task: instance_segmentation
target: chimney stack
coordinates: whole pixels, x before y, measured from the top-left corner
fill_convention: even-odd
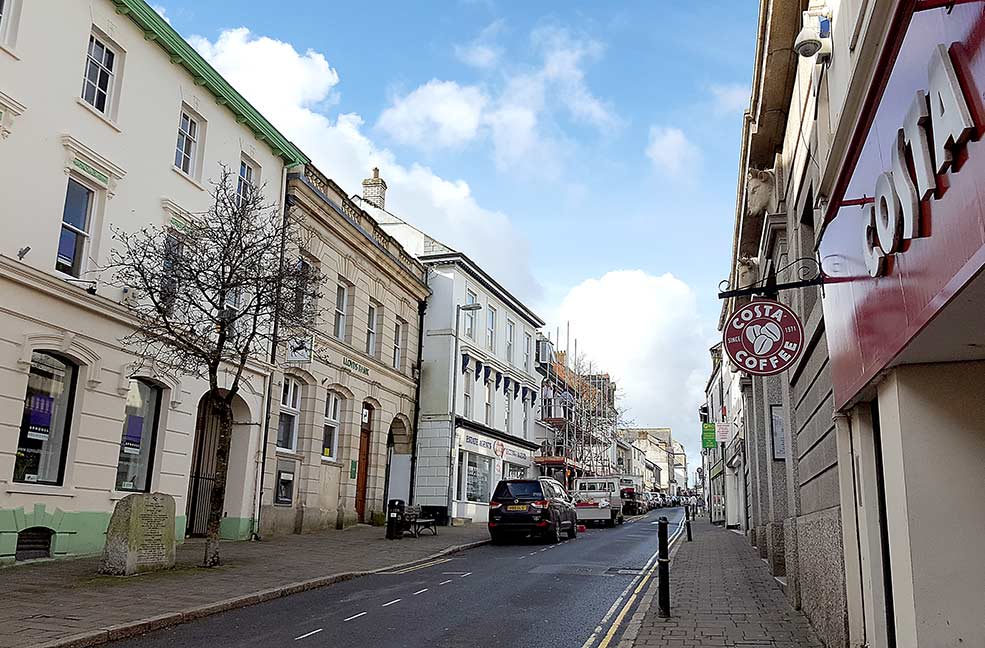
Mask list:
[[[384,180],[380,177],[378,167],[373,167],[373,176],[362,181],[363,191],[363,199],[368,202],[381,209],[385,209],[385,195],[387,186]]]

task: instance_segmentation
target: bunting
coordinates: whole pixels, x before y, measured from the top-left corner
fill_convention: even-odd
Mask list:
[[[498,390],[502,381],[503,375],[503,374],[498,371],[496,372],[495,389]]]
[[[488,383],[489,382],[492,369],[490,366],[485,366],[484,369],[484,382]]]
[[[519,395],[521,387],[519,382],[515,381],[514,382],[514,392],[513,399],[515,400]]]
[[[522,398],[525,402],[527,400],[528,396],[531,391],[528,387],[524,386],[522,388],[522,393],[523,393]]]
[[[508,375],[504,379],[503,391],[504,395],[508,396],[509,394],[510,389],[511,379]]]
[[[462,366],[461,370],[463,374],[465,374],[468,368],[470,357],[466,354],[462,354]]]
[[[475,371],[475,375],[474,377],[476,381],[479,381],[482,374],[482,368],[483,366],[480,360],[476,359],[475,364],[476,362]]]

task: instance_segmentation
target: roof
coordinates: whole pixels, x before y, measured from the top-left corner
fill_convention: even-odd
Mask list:
[[[112,0],[117,12],[130,18],[145,33],[145,39],[154,41],[168,54],[172,62],[185,68],[194,79],[196,84],[203,87],[215,96],[217,103],[223,105],[235,115],[238,121],[250,129],[258,139],[266,143],[276,155],[283,158],[288,166],[307,163],[310,159],[282,134],[234,88],[144,0]]]

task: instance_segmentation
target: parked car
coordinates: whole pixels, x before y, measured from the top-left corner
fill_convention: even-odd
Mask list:
[[[633,487],[621,489],[621,496],[623,504],[622,508],[624,515],[639,515],[646,512],[645,504],[640,494]]]
[[[489,505],[488,529],[493,543],[502,542],[511,536],[516,537],[529,535],[543,538],[552,542],[560,542],[562,531],[570,540],[577,536],[578,519],[574,502],[559,482],[550,478],[542,477],[537,479],[502,480],[498,484]]]
[[[611,527],[623,523],[622,501],[619,489],[617,477],[576,478],[571,494],[576,506],[577,515],[579,522],[603,522]]]

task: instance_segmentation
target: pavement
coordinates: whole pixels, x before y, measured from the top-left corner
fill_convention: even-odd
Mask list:
[[[652,579],[637,610],[630,618],[617,648],[641,648],[645,647],[678,648],[734,647],[749,648],[822,648],[822,644],[812,630],[805,616],[792,608],[764,562],[744,536],[711,524],[705,520],[694,520],[692,524],[694,542],[678,542],[671,555],[670,573],[671,593],[671,617],[666,619],[659,616],[656,578]]]
[[[223,542],[221,549],[224,565],[209,570],[199,567],[204,549],[203,541],[191,539],[178,547],[175,570],[125,578],[96,575],[99,557],[51,560],[0,568],[0,648],[89,646],[228,610],[362,576],[368,572],[407,564],[488,541],[485,524],[460,527],[440,527],[436,537],[428,535],[396,541],[385,540],[383,528],[359,525],[345,530],[280,537],[261,542]]]
[[[488,545],[372,575],[214,615],[110,644],[112,648],[229,647],[293,646],[297,648],[320,648],[326,646],[369,646],[439,648],[537,646],[541,648],[596,647],[617,631],[631,604],[631,594],[655,563],[658,515],[668,515],[674,530],[683,510],[665,509],[634,518],[615,528],[590,527],[575,538],[553,545],[530,539],[502,545]]]

